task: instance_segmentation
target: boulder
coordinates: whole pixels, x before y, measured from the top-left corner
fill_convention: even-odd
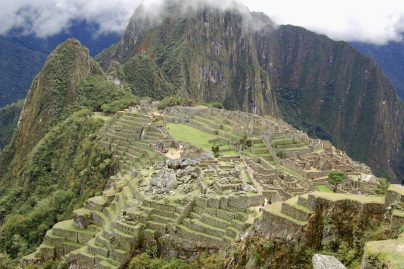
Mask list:
[[[312,259],[313,269],[346,269],[346,268],[338,259],[333,256],[322,255],[320,254],[315,254]]]
[[[175,172],[171,169],[165,169],[160,170],[157,174],[156,174],[152,176],[150,183],[152,188],[157,190],[158,193],[167,193],[177,188],[178,184]]]

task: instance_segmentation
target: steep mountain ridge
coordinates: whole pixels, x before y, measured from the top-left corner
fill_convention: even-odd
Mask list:
[[[379,66],[372,60],[360,54],[345,42],[336,42],[324,36],[318,35],[299,27],[289,26],[281,26],[271,35],[265,35],[265,31],[256,35],[262,67],[270,74],[272,84],[283,115],[287,120],[295,125],[323,138],[331,140],[337,145],[348,152],[356,159],[367,163],[378,173],[394,178],[394,171],[400,173],[400,164],[404,161],[400,155],[403,150],[402,145],[404,137],[404,105],[397,96],[393,87]]]
[[[13,260],[20,257],[40,242],[48,229],[57,221],[68,218],[73,210],[85,200],[105,188],[108,178],[116,172],[116,164],[111,155],[100,146],[95,135],[107,120],[111,119],[107,115],[101,116],[96,111],[119,109],[122,105],[126,107],[134,102],[134,96],[108,80],[99,66],[91,57],[78,40],[69,39],[58,47],[48,58],[42,70],[35,79],[24,103],[18,125],[10,144],[3,149],[0,155],[0,243],[0,252],[6,252]]]
[[[17,158],[26,156],[43,136],[47,132],[48,128],[60,121],[65,119],[71,110],[75,105],[76,92],[79,85],[93,74],[103,74],[96,62],[92,60],[87,51],[77,40],[69,39],[55,50],[49,57],[42,70],[33,81],[31,89],[28,95],[21,113],[20,120],[18,127],[18,133],[15,140],[15,151]]]
[[[250,13],[238,8],[223,10],[205,6],[189,9],[178,1],[166,1],[159,21],[153,20],[141,6],[136,10],[120,42],[101,54],[98,59],[105,69],[112,65],[122,64],[129,68],[128,62],[133,56],[144,54],[156,64],[167,81],[174,85],[174,91],[179,94],[208,102],[222,102],[227,109],[240,110],[260,114],[279,115],[278,103],[283,118],[315,136],[330,140],[359,160],[366,162],[380,175],[386,175],[393,180],[403,175],[403,168],[399,165],[403,163],[404,107],[390,83],[381,70],[374,62],[358,53],[345,42],[337,42],[299,27],[285,26],[276,27],[266,15],[257,13]],[[125,76],[117,76],[120,80],[129,84],[133,88],[148,88],[138,84],[126,81]],[[158,96],[171,95],[172,91],[163,91]]]
[[[139,54],[146,54],[155,62],[165,76],[176,88],[176,93],[207,102],[222,102],[229,108],[263,114],[277,115],[277,105],[272,91],[268,74],[259,66],[256,51],[253,34],[254,28],[252,24],[244,22],[245,15],[235,10],[230,10],[226,12],[214,9],[190,9],[182,11],[186,7],[178,7],[175,1],[167,2],[162,17],[162,24],[152,21],[141,7],[135,11],[120,42],[99,56],[99,61],[104,68],[108,68],[114,60],[124,64],[133,56]],[[135,83],[134,88],[139,87]]]
[[[390,42],[385,45],[377,45],[365,43],[355,42],[351,43],[352,46],[363,54],[368,56],[375,60],[383,69],[384,73],[387,75],[394,86],[399,96],[403,99],[404,97],[404,41],[399,42]],[[401,35],[404,37],[404,34]]]

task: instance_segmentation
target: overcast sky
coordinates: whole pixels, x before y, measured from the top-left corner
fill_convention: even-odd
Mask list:
[[[404,0],[385,0],[381,1],[371,0],[335,0],[329,1],[323,0],[238,0],[248,6],[250,10],[261,11],[267,14],[278,24],[292,24],[302,26],[310,30],[327,35],[336,40],[355,41],[360,41],[378,44],[382,44],[392,40],[396,41],[400,40],[399,32],[404,32]],[[20,27],[27,33],[34,33],[41,37],[53,35],[67,28],[72,20],[79,19],[85,19],[99,24],[102,32],[122,32],[134,10],[141,0],[0,0],[0,34],[5,34],[14,27]],[[162,0],[145,0],[148,4],[158,2]],[[221,4],[226,0],[215,1],[205,0]]]

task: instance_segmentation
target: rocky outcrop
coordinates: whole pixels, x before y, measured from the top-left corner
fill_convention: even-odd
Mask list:
[[[346,269],[346,267],[337,259],[333,256],[322,255],[320,254],[315,254],[312,259],[313,265],[313,269]]]

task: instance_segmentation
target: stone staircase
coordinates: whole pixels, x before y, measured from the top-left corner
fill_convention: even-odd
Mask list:
[[[308,195],[297,196],[283,202],[278,202],[270,205],[263,209],[263,220],[271,220],[272,222],[285,223],[294,226],[304,226],[307,224],[310,217],[314,212],[309,208]]]
[[[246,156],[248,156],[252,158],[261,158],[265,160],[270,162],[274,162],[274,159],[272,155],[269,151],[266,144],[262,142],[263,141],[259,139],[257,142],[258,143],[253,143],[252,147],[246,151]]]
[[[141,169],[155,161],[157,156],[150,145],[166,138],[164,134],[159,128],[152,126],[150,116],[125,111],[117,114],[114,119],[101,129],[100,136],[100,143],[106,148],[111,150],[120,163],[119,174],[110,178],[109,188],[105,190],[101,196],[96,196],[87,200],[84,207],[74,211],[74,219],[56,223],[52,229],[48,231],[43,242],[35,252],[23,258],[22,264],[31,264],[60,257],[68,254],[71,263],[82,268],[120,268],[125,264],[139,244],[144,226],[141,222],[125,222],[121,217],[121,213],[137,195],[136,176]]]
[[[185,208],[184,205],[179,204],[173,202],[167,203],[163,201],[153,201],[147,199],[143,201],[142,209],[147,215],[146,226],[147,224],[147,229],[160,233],[166,233],[168,226],[173,226],[177,223],[179,219],[184,213]]]
[[[220,246],[224,247],[228,246],[235,241],[239,239],[240,232],[248,226],[246,223],[247,217],[247,213],[235,208],[220,208],[220,204],[207,198],[200,197],[196,197],[194,205],[188,215],[182,219],[181,223],[176,226],[177,232],[180,237],[191,240],[200,247],[213,248]]]
[[[102,145],[113,152],[115,157],[119,160],[121,173],[132,172],[142,168],[143,166],[151,164],[156,156],[151,147],[149,146],[157,141],[165,140],[166,136],[159,128],[151,126],[152,119],[147,115],[125,111],[126,112],[119,112],[116,118],[105,128],[106,132],[101,134],[101,141]]]
[[[277,138],[272,140],[272,147],[278,150],[283,151],[288,157],[290,154],[297,153],[306,153],[311,152],[311,149],[305,144],[301,142],[299,142],[289,138],[285,138],[279,137]]]
[[[202,131],[212,134],[217,135],[224,140],[231,141],[238,141],[241,137],[234,132],[234,125],[232,125],[230,121],[221,117],[216,117],[205,111],[202,111],[190,119],[188,124],[193,127]]]

